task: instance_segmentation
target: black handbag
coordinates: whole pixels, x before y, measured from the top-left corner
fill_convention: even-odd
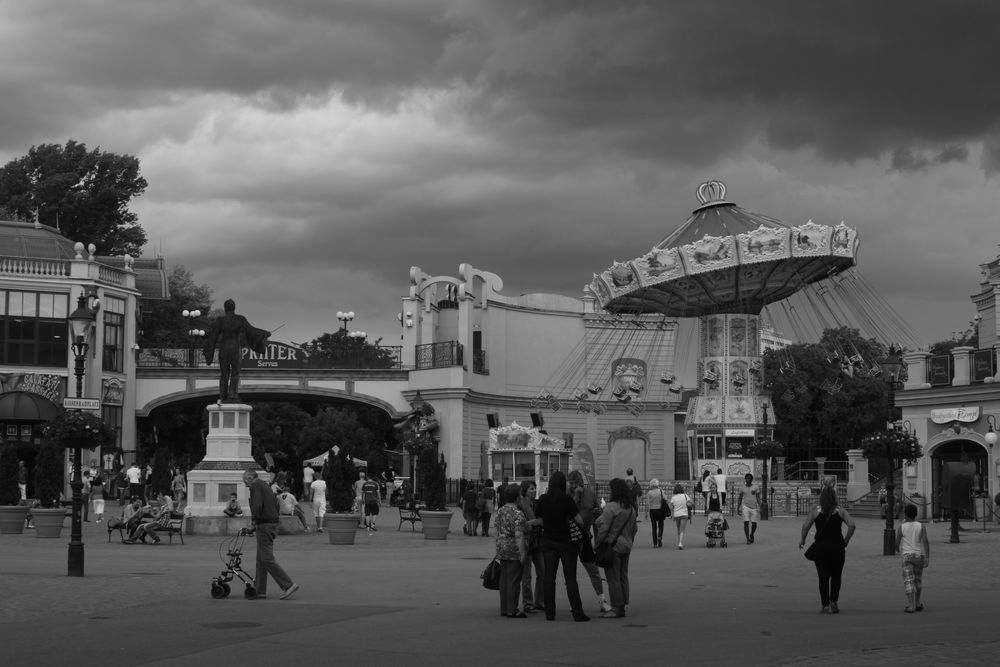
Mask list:
[[[499,590],[500,586],[501,565],[498,559],[494,557],[481,574],[481,578],[483,583],[483,587],[490,590]]]
[[[605,568],[613,566],[615,552],[614,548],[631,515],[630,509],[628,516],[620,528],[614,539],[610,543],[606,540],[595,548],[595,564],[599,567]]]
[[[816,542],[814,542],[805,550],[804,555],[807,560],[814,561],[817,555],[817,547]]]

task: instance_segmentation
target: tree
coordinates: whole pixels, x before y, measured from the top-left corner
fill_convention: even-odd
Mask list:
[[[422,501],[428,510],[441,511],[446,510],[446,487],[447,481],[443,454],[439,456],[437,448],[433,446],[427,446],[420,452],[419,457],[421,492]]]
[[[978,350],[979,346],[979,333],[978,328],[981,317],[977,314],[976,318],[970,321],[967,329],[953,332],[952,338],[948,340],[936,342],[930,346],[929,351],[931,355],[941,355],[950,354],[954,348],[962,346],[968,346]]]
[[[139,160],[133,156],[104,152],[99,148],[89,151],[84,144],[69,139],[65,146],[46,144],[31,147],[27,155],[13,160],[0,169],[0,207],[9,214],[24,219],[33,219],[36,215],[41,223],[58,228],[68,239],[95,244],[102,255],[140,255],[147,239],[136,214],[128,209],[129,201],[145,192],[148,183],[139,173]]]
[[[138,345],[143,348],[183,348],[194,344],[189,332],[191,328],[203,328],[212,305],[213,291],[208,285],[196,283],[192,272],[183,265],[175,265],[167,278],[170,295],[168,300],[145,301],[146,308],[142,314],[141,329],[138,336]],[[202,318],[192,320],[181,315],[184,310],[202,310]]]
[[[349,336],[347,331],[341,329],[333,333],[326,333],[301,346],[307,352],[309,361],[325,361],[329,366],[345,368],[391,368],[397,366],[392,350],[378,346],[378,341],[374,344],[369,344],[365,338]]]
[[[843,327],[824,331],[820,344],[796,344],[782,350],[771,350],[764,354],[765,387],[771,394],[776,419],[775,438],[787,444],[788,455],[794,460],[815,458],[818,449],[839,454],[855,446],[863,436],[883,427],[889,416],[887,383],[877,374],[877,363],[885,357],[886,349],[880,342],[861,338],[858,330]]]

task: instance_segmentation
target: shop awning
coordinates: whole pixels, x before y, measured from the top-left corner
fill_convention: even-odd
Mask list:
[[[0,421],[32,421],[39,422],[52,420],[61,412],[61,408],[42,396],[37,394],[21,391],[11,391],[0,395]]]

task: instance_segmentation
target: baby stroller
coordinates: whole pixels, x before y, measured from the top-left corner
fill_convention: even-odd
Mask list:
[[[219,599],[229,597],[231,590],[229,582],[238,577],[245,585],[244,597],[252,600],[256,595],[255,580],[241,566],[243,548],[246,538],[251,532],[244,527],[234,536],[228,537],[220,543],[219,552],[220,559],[226,567],[219,576],[212,578],[211,593],[212,598]],[[222,553],[224,546],[226,550],[225,557]]]
[[[728,523],[719,511],[713,511],[708,514],[708,519],[705,530],[705,534],[708,539],[706,545],[709,549],[718,546],[725,549],[728,546],[725,538],[725,531],[728,527]]]

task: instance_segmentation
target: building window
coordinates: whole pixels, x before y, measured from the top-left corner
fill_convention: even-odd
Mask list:
[[[9,291],[0,291],[0,340],[4,341],[0,349],[0,363],[11,365],[58,367],[66,368],[68,361],[68,322],[68,294],[62,294]]]
[[[708,436],[697,436],[698,454],[698,459],[716,459],[723,458],[722,443],[722,436],[706,435]]]
[[[102,367],[104,371],[119,372],[124,372],[124,322],[125,300],[113,297],[105,297],[103,312],[103,344]]]
[[[115,440],[114,447],[120,449],[121,447],[121,441],[123,410],[121,406],[109,405],[102,405],[102,418],[108,423],[114,427],[115,431]]]

